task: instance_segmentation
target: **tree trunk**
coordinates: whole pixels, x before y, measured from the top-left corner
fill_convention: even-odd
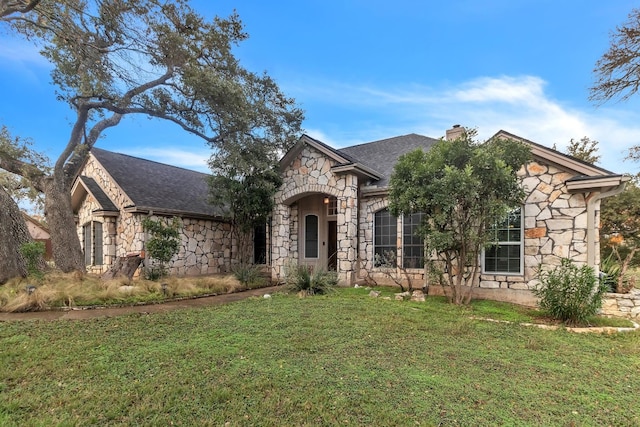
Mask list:
[[[105,280],[111,280],[120,276],[126,276],[130,282],[133,276],[138,268],[142,262],[142,258],[139,256],[132,256],[128,257],[119,257],[116,262],[107,272],[103,274],[102,279]]]
[[[16,277],[26,277],[27,273],[26,264],[19,250],[21,245],[32,240],[30,236],[24,219],[18,206],[5,190],[4,188],[0,186],[0,284],[4,283],[9,279]]]
[[[85,272],[84,256],[76,230],[76,226],[72,210],[70,189],[64,183],[64,179],[54,177],[46,180],[44,188],[45,198],[45,214],[50,231],[52,245],[53,257],[56,267],[65,273],[74,271]]]

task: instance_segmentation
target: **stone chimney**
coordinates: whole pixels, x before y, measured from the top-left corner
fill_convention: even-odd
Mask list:
[[[444,138],[448,141],[452,141],[459,138],[463,137],[465,134],[465,128],[458,124],[456,124],[450,129],[446,130],[446,138]]]

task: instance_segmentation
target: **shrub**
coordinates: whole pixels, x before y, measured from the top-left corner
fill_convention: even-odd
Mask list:
[[[45,245],[41,242],[32,241],[32,242],[23,243],[20,247],[20,252],[26,263],[27,273],[31,276],[42,278],[43,272],[41,267],[44,265],[43,261],[43,257],[45,253]]]
[[[338,284],[338,278],[336,273],[332,271],[328,271],[321,269],[315,269],[311,266],[299,265],[291,265],[287,268],[286,275],[286,285],[291,291],[300,293],[306,295],[325,294],[334,286]]]
[[[181,223],[178,218],[174,217],[168,225],[162,220],[154,220],[150,218],[146,218],[142,220],[143,229],[151,235],[146,244],[146,248],[151,258],[157,260],[159,264],[157,267],[153,267],[145,273],[146,278],[150,280],[157,280],[167,275],[166,265],[179,250],[180,229]]]
[[[262,277],[260,267],[255,265],[245,264],[241,264],[233,267],[232,271],[237,280],[244,286],[251,289],[256,288],[263,286],[265,281],[264,277]]]
[[[562,259],[561,265],[550,271],[540,271],[538,277],[541,283],[538,288],[533,291],[536,296],[540,298],[540,307],[553,317],[569,324],[585,324],[588,317],[595,315],[601,307],[603,294],[608,290],[607,285],[596,277],[593,268],[586,265],[580,266],[575,265],[570,259]]]

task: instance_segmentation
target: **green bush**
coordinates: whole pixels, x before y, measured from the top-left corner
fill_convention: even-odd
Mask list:
[[[244,286],[248,288],[254,288],[263,287],[265,280],[261,273],[260,267],[255,265],[245,264],[240,264],[232,267],[232,271],[237,280]]]
[[[150,280],[158,280],[166,276],[168,271],[165,265],[179,252],[180,244],[180,228],[182,224],[178,218],[174,217],[169,223],[160,219],[154,220],[150,218],[146,218],[142,220],[143,229],[152,236],[146,241],[146,247],[149,257],[158,261],[158,265],[152,267],[145,272],[145,277]]]
[[[31,276],[42,278],[43,274],[42,268],[43,264],[43,257],[45,253],[45,246],[43,242],[32,241],[32,242],[23,243],[20,247],[20,252],[26,263],[27,273]]]
[[[318,269],[311,266],[299,265],[291,265],[287,268],[286,275],[286,284],[289,289],[294,292],[298,292],[307,295],[324,294],[330,291],[332,287],[336,286],[338,282],[338,278],[336,273],[332,271],[327,271],[323,269]]]
[[[595,315],[601,307],[603,294],[608,291],[607,285],[596,277],[593,268],[586,265],[580,266],[575,265],[570,259],[562,259],[561,265],[552,270],[539,272],[538,277],[541,283],[533,292],[540,300],[540,307],[553,317],[571,325],[585,324],[588,317]]]

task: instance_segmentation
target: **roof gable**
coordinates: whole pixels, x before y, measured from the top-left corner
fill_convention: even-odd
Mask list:
[[[93,178],[85,176],[79,176],[72,190],[72,205],[75,213],[79,207],[82,201],[87,194],[90,194],[97,202],[100,208],[99,210],[105,212],[118,212],[118,209],[108,196]]]
[[[134,205],[125,207],[132,210],[153,211],[166,214],[177,215],[214,217],[221,216],[220,210],[209,203],[209,196],[210,192],[207,174],[118,153],[112,152],[94,147],[90,152],[109,174],[126,195],[131,199]]]
[[[388,181],[399,156],[419,148],[427,150],[438,140],[416,134],[410,134],[338,149],[333,148],[326,144],[307,135],[303,135],[292,149],[287,152],[280,162],[281,171],[292,163],[305,146],[309,146],[338,163],[331,169],[335,172],[352,172],[369,179],[379,186],[384,187],[388,185]]]
[[[529,146],[534,159],[541,160],[552,164],[562,169],[577,173],[577,174],[591,177],[596,176],[611,175],[615,175],[613,172],[563,153],[510,133],[500,129],[492,138],[504,138],[519,141]]]

